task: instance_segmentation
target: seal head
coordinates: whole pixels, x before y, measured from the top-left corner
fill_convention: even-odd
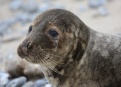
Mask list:
[[[76,16],[72,13],[68,11],[60,9],[53,9],[45,12],[38,16],[33,22],[29,28],[28,33],[25,40],[19,45],[18,49],[18,53],[20,57],[24,58],[28,61],[37,64],[39,64],[43,67],[41,67],[46,77],[47,77],[54,87],[64,87],[78,87],[80,83],[77,80],[77,83],[74,83],[73,79],[78,80],[82,78],[77,77],[83,74],[77,72],[81,72],[82,71],[77,71],[77,68],[83,63],[79,63],[83,61],[83,59],[82,59],[87,47],[90,34],[90,29]],[[69,78],[71,77],[72,79]]]
[[[82,56],[87,44],[86,44],[88,32],[84,33],[82,33],[86,31],[87,30],[83,30],[84,25],[82,21],[80,24],[80,19],[70,12],[60,9],[51,9],[53,10],[49,10],[40,15],[34,20],[32,24],[29,28],[27,36],[25,40],[19,45],[18,49],[18,53],[20,57],[24,58],[28,61],[34,63],[36,63],[47,66],[54,66],[54,67],[60,63],[63,63],[67,57],[68,55],[72,56],[79,54],[75,52],[74,51],[77,51],[77,45],[78,43],[83,44],[79,49],[81,50],[81,56]],[[82,37],[84,38],[80,38],[80,34]],[[72,50],[72,48],[73,49],[73,53]],[[79,28],[81,29],[78,29]],[[71,55],[70,54],[71,52]]]

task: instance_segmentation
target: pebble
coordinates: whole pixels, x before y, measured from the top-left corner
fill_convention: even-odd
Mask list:
[[[62,4],[56,4],[55,6],[54,4],[52,8],[64,9],[66,7]]]
[[[45,80],[47,79],[40,79],[36,81],[35,82],[35,87],[40,87],[45,86],[45,84],[49,83]]]
[[[85,6],[81,5],[79,9],[82,13],[83,12],[87,10],[87,8]]]
[[[24,34],[20,32],[16,32],[14,33],[15,32],[8,34],[4,36],[1,40],[3,43],[9,42],[13,41],[18,40],[23,37]]]
[[[34,20],[38,15],[38,13],[36,13],[34,14],[28,15],[28,22],[30,22]]]
[[[108,0],[88,0],[88,3],[90,7],[95,8],[96,8],[105,4],[106,4],[106,1]]]
[[[49,3],[53,1],[54,0],[42,0],[42,2]]]
[[[34,82],[30,81],[28,82],[27,82],[21,87],[34,87]]]
[[[21,0],[13,0],[10,4],[10,6],[9,6],[11,10],[14,10],[12,11],[20,9],[23,3],[23,1]]]
[[[118,33],[115,34],[121,37],[121,33],[120,32]]]
[[[10,75],[8,73],[4,72],[0,72],[0,87],[5,86],[9,81],[9,79]]]
[[[0,36],[5,34],[6,33],[10,32],[11,30],[10,31],[11,26],[15,24],[17,22],[15,18],[14,17],[10,17],[12,18],[9,18],[5,20],[0,21]]]
[[[0,35],[2,35],[7,31],[9,26],[8,25],[5,20],[1,20],[3,21],[0,21]]]
[[[49,9],[50,8],[50,4],[46,3],[41,3],[43,4],[40,4],[38,11],[41,12],[43,12]]]
[[[26,77],[22,76],[23,77],[16,78],[11,80],[6,86],[7,87],[20,87],[24,84],[26,83],[27,79]]]
[[[50,84],[46,84],[45,87],[52,87],[52,85]]]
[[[103,16],[105,16],[109,14],[108,10],[104,7],[102,6],[98,8],[98,13]]]
[[[21,22],[21,24],[25,24],[31,21],[31,17],[26,13],[25,13],[19,12],[21,13],[17,13],[16,16],[15,14],[17,21]]]
[[[33,0],[29,0],[28,2],[22,5],[22,10],[29,13],[34,13],[38,11],[38,3]]]
[[[2,36],[5,32],[7,29],[7,25],[5,24],[4,26],[4,24],[0,26],[0,36]]]
[[[15,18],[13,17],[9,18],[4,22],[7,26],[11,27],[9,26],[11,26],[17,22]]]
[[[5,86],[1,86],[0,84],[0,87],[4,87]]]

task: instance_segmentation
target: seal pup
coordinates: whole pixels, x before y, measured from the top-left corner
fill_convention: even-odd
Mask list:
[[[43,72],[47,79],[52,83],[53,87],[121,87],[121,37],[116,36],[102,33],[100,33],[91,29],[82,22],[77,16],[70,12],[66,10],[58,9],[52,9],[45,12],[38,16],[37,17],[30,26],[29,29],[28,33],[25,40],[19,45],[18,50],[18,55],[23,58],[24,58],[31,63],[40,64]]]

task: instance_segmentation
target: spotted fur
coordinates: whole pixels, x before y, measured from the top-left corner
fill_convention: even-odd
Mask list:
[[[23,57],[30,62],[40,64],[42,67],[43,72],[49,81],[52,83],[53,87],[121,87],[121,37],[116,36],[97,32],[91,29],[87,26],[76,16],[72,13],[68,11],[60,9],[53,9],[45,12],[37,17],[33,22],[31,26],[32,26],[32,31],[27,35],[26,39],[22,42],[18,48],[18,53],[20,57]],[[47,31],[51,30],[49,29],[54,29],[57,33],[58,31],[58,35],[55,40],[50,36],[48,35]],[[27,43],[32,43],[30,44]]]

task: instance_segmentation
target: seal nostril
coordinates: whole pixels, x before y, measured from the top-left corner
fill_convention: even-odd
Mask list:
[[[31,45],[31,42],[23,42],[22,47],[29,49]]]
[[[27,45],[27,49],[29,49],[31,47],[31,43],[30,41]]]
[[[23,53],[27,55],[28,54],[28,50],[29,50],[31,46],[31,42],[30,42],[26,41],[28,42],[23,42],[22,46],[23,52]]]

